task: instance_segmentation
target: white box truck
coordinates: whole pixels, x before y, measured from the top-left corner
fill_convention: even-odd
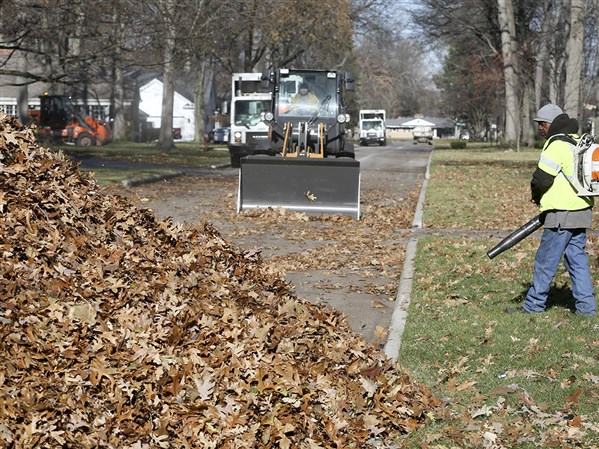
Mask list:
[[[364,146],[371,144],[378,144],[382,146],[386,145],[386,112],[382,109],[376,109],[368,110],[364,109],[359,111],[359,120],[360,144]]]
[[[262,114],[271,109],[271,91],[261,86],[261,73],[233,73],[232,78],[232,91],[230,115],[231,119],[230,134],[228,144],[231,166],[236,168],[240,166],[240,159],[245,156],[259,154],[271,154],[270,141],[268,135],[269,126],[262,121]]]

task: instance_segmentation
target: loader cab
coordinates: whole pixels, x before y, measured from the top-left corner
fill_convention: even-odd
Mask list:
[[[71,117],[74,112],[74,108],[70,99],[64,96],[44,95],[40,97],[40,106],[39,125],[42,127],[48,127],[52,129],[62,129],[66,127],[70,121]]]
[[[302,122],[318,119],[320,120],[334,122],[339,106],[338,102],[339,96],[339,80],[336,72],[323,72],[294,70],[282,70],[277,73],[280,77],[274,93],[275,111],[274,109],[275,118],[283,121]]]
[[[108,124],[103,124],[89,116],[83,114],[79,111],[70,97],[59,95],[46,95],[40,96],[39,127],[38,136],[43,139],[49,139],[79,146],[83,146],[104,145],[112,140],[112,133]]]
[[[264,72],[261,77],[263,85],[271,88],[273,102],[269,113],[264,114],[264,121],[269,126],[270,148],[273,153],[280,153],[284,156],[290,153],[314,153],[325,157],[354,157],[353,143],[345,139],[345,127],[350,119],[343,101],[344,92],[353,89],[353,82],[350,74],[334,71],[281,68],[277,70]]]

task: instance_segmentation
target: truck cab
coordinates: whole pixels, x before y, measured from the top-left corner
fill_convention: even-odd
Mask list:
[[[271,94],[269,90],[261,87],[261,73],[234,73],[232,79],[231,122],[228,143],[231,165],[237,169],[240,165],[240,159],[245,156],[259,154],[272,154],[268,137],[268,126],[262,120],[262,115],[271,109]]]
[[[377,144],[381,146],[386,145],[386,112],[382,109],[375,110],[360,110],[359,114],[360,144],[364,146],[371,144]]]

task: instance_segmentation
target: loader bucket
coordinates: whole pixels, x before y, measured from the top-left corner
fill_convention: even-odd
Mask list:
[[[287,209],[314,215],[323,214],[338,214],[349,215],[356,219],[360,217],[360,162],[350,158],[290,158],[266,156],[249,156],[241,159],[239,178],[237,211],[280,207]]]

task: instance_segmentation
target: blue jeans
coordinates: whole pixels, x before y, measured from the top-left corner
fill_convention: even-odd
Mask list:
[[[533,283],[527,294],[523,307],[528,313],[540,313],[545,311],[547,298],[552,281],[557,271],[562,255],[564,256],[564,264],[570,275],[573,295],[575,300],[575,313],[581,315],[596,316],[596,301],[588,263],[588,257],[585,251],[586,239],[586,229],[575,229],[545,228],[535,258],[534,264]]]

